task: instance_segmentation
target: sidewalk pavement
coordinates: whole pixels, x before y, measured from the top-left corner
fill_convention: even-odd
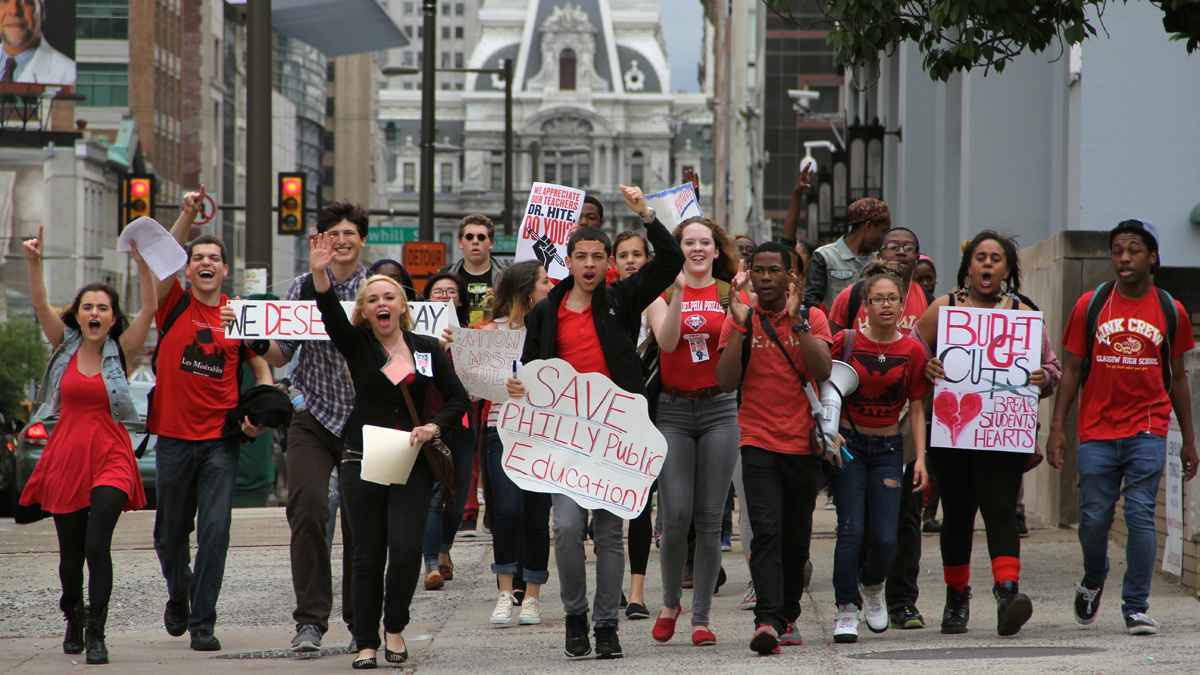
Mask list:
[[[831,584],[834,514],[817,509],[813,553],[815,570],[811,593],[805,597],[799,626],[807,644],[768,658],[756,657],[746,647],[752,631],[752,613],[736,609],[749,577],[738,543],[723,559],[730,580],[714,601],[712,625],[720,642],[714,647],[692,648],[685,620],[673,641],[659,646],[649,637],[652,621],[622,622],[620,632],[625,660],[568,662],[562,657],[563,619],[554,567],[543,595],[543,625],[495,629],[487,623],[496,593],[488,538],[460,539],[454,547],[455,577],[442,592],[418,591],[413,604],[413,622],[405,632],[412,658],[403,669],[425,673],[513,673],[612,672],[618,669],[652,673],[834,672],[928,673],[1123,672],[1145,669],[1166,673],[1200,673],[1200,605],[1189,593],[1157,576],[1150,611],[1164,626],[1158,637],[1126,636],[1119,612],[1123,551],[1111,550],[1113,569],[1098,621],[1087,628],[1074,623],[1070,602],[1080,571],[1079,547],[1072,530],[1036,530],[1023,543],[1022,588],[1034,601],[1034,616],[1017,638],[997,638],[985,537],[977,532],[973,570],[975,595],[969,634],[943,637],[937,628],[944,596],[936,536],[925,536],[920,605],[930,628],[872,635],[863,624],[857,645],[832,644],[833,597]],[[150,512],[124,514],[114,539],[116,580],[108,628],[109,672],[183,675],[234,672],[318,674],[349,671],[351,657],[341,652],[305,662],[285,657],[293,631],[287,523],[282,509],[235,510],[231,549],[220,603],[217,631],[225,650],[215,655],[191,652],[186,638],[170,638],[160,626],[165,591],[152,545]],[[58,611],[57,548],[51,521],[21,527],[0,519],[0,673],[62,673],[91,671],[81,657],[61,653],[62,619]],[[338,616],[340,597],[325,642],[326,651],[343,650],[349,637]],[[654,614],[660,604],[658,557],[653,554],[647,583],[648,605]],[[340,571],[340,545],[334,544],[334,571]]]

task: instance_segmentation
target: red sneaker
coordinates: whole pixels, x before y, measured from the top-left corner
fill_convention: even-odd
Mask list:
[[[674,615],[665,617],[660,615],[656,620],[652,630],[652,636],[655,641],[664,643],[670,640],[674,634],[677,620],[683,610],[682,606],[675,608]]]
[[[795,623],[789,623],[785,629],[784,633],[779,636],[779,644],[782,646],[799,646],[803,645],[803,641]]]
[[[708,646],[715,645],[717,641],[715,634],[708,627],[699,626],[693,628],[692,637],[692,642],[694,646]]]

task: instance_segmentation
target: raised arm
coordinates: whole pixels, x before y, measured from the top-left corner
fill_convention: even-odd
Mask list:
[[[196,216],[206,195],[205,187],[201,185],[198,191],[189,192],[184,195],[180,213],[172,227],[170,233],[181,246],[186,246]],[[159,281],[157,285],[157,296],[160,303],[165,300],[171,290],[175,278],[173,274],[165,280]]]
[[[361,334],[354,328],[342,307],[339,298],[333,290],[326,271],[332,261],[333,253],[333,239],[326,234],[319,234],[309,238],[310,269],[317,294],[316,301],[327,333],[334,344],[347,360],[351,361],[361,351],[368,348]]]
[[[137,356],[144,345],[158,307],[158,297],[156,291],[157,279],[137,249],[136,244],[130,243],[130,254],[136,262],[139,275],[142,305],[138,313],[125,331],[121,334],[120,343],[121,349],[126,354],[126,363],[134,364]]]
[[[683,267],[684,257],[679,244],[657,217],[652,217],[653,211],[648,205],[639,187],[620,186],[626,205],[641,217],[646,226],[647,239],[653,248],[654,257],[635,274],[617,285],[632,300],[632,308],[639,314],[652,304],[658,296],[670,286]]]
[[[783,222],[782,242],[790,247],[796,247],[796,232],[800,213],[803,207],[802,198],[809,187],[811,180],[811,164],[801,171],[791,195],[788,211]]]
[[[23,249],[27,262],[27,269],[31,298],[36,317],[52,347],[57,347],[62,343],[65,332],[65,325],[59,315],[54,312],[49,303],[43,275],[43,245],[44,225],[38,225],[36,238],[23,241]]]

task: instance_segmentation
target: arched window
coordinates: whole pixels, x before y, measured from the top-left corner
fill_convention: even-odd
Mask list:
[[[576,55],[573,49],[567,48],[560,53],[559,60],[559,89],[562,91],[574,91],[576,88],[576,80],[577,60]]]
[[[633,186],[642,186],[644,183],[644,158],[643,154],[640,150],[632,152],[632,159],[630,167],[630,181]]]

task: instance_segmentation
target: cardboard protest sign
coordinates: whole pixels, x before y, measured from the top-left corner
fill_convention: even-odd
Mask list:
[[[690,218],[703,216],[695,191],[693,184],[689,182],[672,188],[644,196],[648,205],[654,209],[658,218],[668,230],[672,230],[680,223]]]
[[[514,261],[538,260],[552,279],[562,279],[567,276],[566,259],[566,246],[570,233],[577,225],[585,194],[582,190],[554,184],[535,182],[532,186],[519,230]]]
[[[667,455],[667,441],[651,422],[645,397],[627,392],[599,373],[578,374],[570,364],[560,359],[536,360],[520,369],[518,375],[528,393],[520,399],[509,399],[499,413],[498,430],[504,449],[501,464],[507,476],[522,489],[538,492],[564,494],[586,509],[606,509],[626,520],[638,516],[649,502],[650,486],[659,475]]]
[[[1164,515],[1166,530],[1161,569],[1165,572],[1180,577],[1183,569],[1184,519],[1182,446],[1183,440],[1177,417],[1172,413],[1166,440],[1166,463],[1164,469],[1166,480]]]
[[[1031,373],[1041,367],[1043,319],[1041,312],[943,306],[939,312],[936,343],[946,376],[934,386],[932,445],[938,447],[1032,453],[1036,450],[1039,389],[1030,383]]]
[[[263,300],[230,300],[229,304],[235,315],[235,320],[225,326],[226,338],[250,340],[265,339],[276,340],[329,340],[323,321],[315,301]],[[448,302],[409,302],[408,307],[412,317],[412,332],[439,338],[444,328],[459,326],[456,312]],[[352,316],[355,302],[343,301],[341,304],[348,318]]]
[[[361,466],[361,479],[381,485],[405,485],[423,444],[412,445],[409,431],[370,425],[362,425],[363,455]]]
[[[513,373],[513,364],[519,362],[525,338],[525,330],[483,330],[464,328],[454,328],[451,348],[456,373],[469,394],[478,398],[500,403],[505,402],[508,398],[505,385],[506,381]]]

